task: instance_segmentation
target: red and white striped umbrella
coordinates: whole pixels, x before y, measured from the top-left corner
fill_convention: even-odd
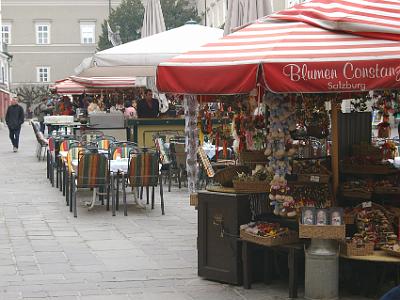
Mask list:
[[[356,91],[391,88],[400,88],[400,22],[400,1],[388,0],[315,0],[260,20],[245,28],[214,42],[160,64],[157,71],[157,83],[159,91],[192,94],[226,94],[247,93],[256,87],[258,83],[275,92],[333,92]],[[372,18],[372,9],[375,13]]]
[[[74,81],[86,87],[97,89],[112,88],[130,88],[134,87],[136,82],[136,78],[134,77],[86,77],[74,76],[70,76],[69,78]]]
[[[91,89],[88,88],[68,78],[65,79],[54,82],[56,83],[49,88],[57,93],[60,94],[73,94],[71,95],[77,94],[77,95],[91,92]]]

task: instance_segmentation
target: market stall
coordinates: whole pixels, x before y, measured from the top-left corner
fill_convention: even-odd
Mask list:
[[[315,259],[322,245],[314,239],[342,240],[345,236],[343,215],[340,208],[335,208],[340,182],[338,104],[344,99],[365,96],[366,91],[399,89],[399,51],[398,18],[400,4],[372,1],[338,3],[315,0],[260,20],[224,38],[161,64],[157,71],[157,84],[160,91],[186,94],[186,113],[188,120],[187,136],[189,140],[187,168],[189,175],[194,175],[197,141],[196,122],[192,121],[198,111],[195,94],[247,94],[257,88],[265,90],[264,101],[269,110],[265,153],[269,158],[269,162],[265,168],[269,174],[272,170],[272,180],[264,182],[270,186],[268,199],[275,213],[284,217],[297,217],[299,221],[298,229],[301,238],[311,238],[313,242],[306,254],[306,270],[315,270],[306,272],[306,293],[309,297],[319,292],[329,291],[334,298],[337,287],[338,259],[329,242],[324,244],[330,252],[326,266],[329,271],[324,273],[315,273],[317,264]],[[317,161],[325,155],[317,154],[323,147],[313,147],[311,139],[309,145],[306,163],[296,167],[300,170],[312,169],[305,174],[298,174],[294,183],[288,178],[296,166],[291,162],[299,158],[297,150],[291,154],[294,143],[293,131],[293,116],[297,114],[296,105],[305,106],[312,102],[312,113],[324,111],[318,108],[322,100],[331,104],[330,129],[331,143],[329,143],[330,169],[332,173],[332,185],[329,179],[329,173],[322,172],[321,163],[314,163],[309,167],[307,161]],[[331,204],[325,196],[317,195],[318,204],[310,205],[296,201],[293,185],[299,184],[299,177],[308,182],[300,186],[303,191],[314,184],[330,186]],[[326,117],[312,115],[306,124],[307,130],[320,128],[307,136],[328,136],[323,127]],[[281,230],[268,225],[269,229],[253,224],[250,231],[254,236],[268,240],[274,239]],[[314,284],[319,275],[327,285],[324,290]],[[203,195],[199,192],[199,210],[209,207],[202,204]],[[203,225],[211,221],[199,219],[199,226],[205,226],[211,232],[213,228]],[[396,229],[390,225],[385,232],[389,237]],[[365,230],[358,229],[363,241],[367,240]],[[196,192],[195,184],[189,184],[192,193]],[[206,276],[218,280],[218,273]],[[239,227],[229,233],[237,236]],[[282,239],[287,237],[287,230],[283,229]],[[368,207],[364,207],[368,214],[372,210]],[[221,215],[224,207],[218,207]],[[364,228],[377,227],[369,224]],[[375,240],[375,247],[380,247]],[[258,91],[259,99],[262,92]]]

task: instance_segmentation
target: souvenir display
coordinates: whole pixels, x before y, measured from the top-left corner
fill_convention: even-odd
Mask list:
[[[331,208],[330,211],[330,219],[329,224],[335,226],[339,226],[344,224],[343,215],[343,209],[341,208]]]
[[[303,225],[315,225],[315,208],[311,207],[303,207],[302,212],[301,221]]]
[[[294,243],[298,242],[298,236],[297,232],[292,231],[285,227],[282,227],[279,223],[259,222],[246,224],[240,226],[240,235],[241,239],[253,242],[254,243],[263,245],[268,246],[275,246],[287,244]]]
[[[387,243],[388,239],[397,239],[397,237],[394,233],[394,229],[392,225],[388,219],[384,211],[375,207],[362,209],[357,213],[356,218],[357,229],[359,234],[364,238],[374,243],[376,249],[380,249],[384,245]]]
[[[316,212],[316,221],[315,225],[327,225],[329,224],[328,215],[328,211],[325,209],[317,209]]]

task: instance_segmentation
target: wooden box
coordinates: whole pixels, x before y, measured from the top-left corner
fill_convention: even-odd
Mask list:
[[[240,225],[249,223],[251,218],[250,205],[250,199],[248,194],[234,194],[211,192],[198,192],[198,275],[207,279],[232,284],[242,284],[242,278],[241,247],[239,237]],[[226,234],[220,234],[222,228]]]

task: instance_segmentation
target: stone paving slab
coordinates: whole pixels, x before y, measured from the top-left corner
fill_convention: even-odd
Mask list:
[[[217,300],[278,300],[287,299],[287,286],[255,284],[251,291],[241,288],[204,280],[197,276],[197,252],[196,248],[197,226],[197,212],[188,205],[188,194],[184,188],[180,192],[176,186],[171,193],[165,191],[166,215],[162,217],[157,192],[155,209],[139,209],[132,204],[133,197],[129,195],[128,217],[124,217],[122,209],[115,217],[100,204],[90,211],[81,204],[91,198],[91,192],[79,192],[78,218],[73,218],[60,191],[51,186],[46,178],[46,162],[38,162],[34,154],[36,143],[31,127],[27,124],[22,127],[20,149],[19,153],[13,153],[8,138],[8,128],[0,129],[0,228],[0,300],[27,299],[70,300],[192,300],[196,299]],[[363,300],[353,296],[352,300]]]

